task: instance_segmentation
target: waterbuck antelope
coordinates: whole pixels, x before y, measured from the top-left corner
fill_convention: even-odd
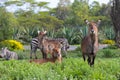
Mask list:
[[[38,36],[38,44],[39,42],[38,46],[40,47],[44,60],[45,59],[47,58],[47,54],[50,53],[51,54],[53,58],[57,56],[58,61],[61,62],[62,56],[61,55],[61,51],[62,43],[60,41],[54,40],[50,39],[52,40],[46,38],[46,35],[47,31],[40,31],[42,32],[37,32],[39,33]],[[53,50],[57,50],[57,54],[55,51]]]
[[[30,59],[32,59],[32,58],[33,52],[36,60],[37,58],[36,53],[37,49],[40,49],[38,45],[39,44],[38,41],[38,37],[36,37],[32,39],[30,43],[31,50],[30,53]],[[65,52],[65,56],[67,53],[67,49],[68,51],[69,45],[68,40],[65,38],[48,38],[46,39],[51,39],[56,40],[63,43],[61,50],[64,54]]]
[[[86,56],[88,56],[88,60],[87,58],[88,63],[90,66],[94,65],[94,61],[96,56],[96,52],[98,51],[98,27],[101,21],[102,20],[98,20],[98,22],[90,22],[87,20],[84,21],[88,24],[88,33],[84,38],[82,41],[81,46],[82,54],[84,61],[86,60]]]
[[[32,62],[36,63],[41,64],[49,62],[54,63],[58,60],[57,58],[58,54],[57,56],[58,51],[57,50],[59,49],[53,49],[54,53],[54,55],[53,53],[54,57],[50,58],[43,59],[45,58],[41,59],[36,59],[30,60],[30,64]]]

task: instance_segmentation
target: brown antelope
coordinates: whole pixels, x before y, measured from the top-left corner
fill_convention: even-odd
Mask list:
[[[84,21],[88,24],[88,33],[84,38],[82,41],[81,46],[82,54],[84,61],[86,60],[86,56],[88,56],[88,60],[87,58],[88,63],[90,66],[94,65],[94,61],[96,56],[96,52],[98,51],[98,27],[101,21],[102,20],[98,20],[98,22],[90,22],[87,20]]]
[[[38,59],[30,60],[30,63],[34,62],[35,63],[41,64],[49,62],[54,63],[55,63],[56,59],[51,58],[48,58],[44,59]]]
[[[44,59],[47,59],[47,54],[50,53],[54,59],[55,55],[54,56],[55,51],[53,50],[57,50],[56,55],[59,62],[61,62],[62,56],[61,55],[61,51],[62,43],[58,41],[54,40],[50,39],[52,40],[46,38],[46,33],[48,32],[44,31],[40,31],[42,32],[37,32],[39,33],[38,36],[38,45],[40,48]]]
[[[59,61],[57,57],[58,56],[60,56],[56,54],[58,53],[57,49],[54,49],[54,57],[50,58],[42,59],[38,59],[30,60],[30,63],[34,62],[35,63],[41,64],[49,62],[54,63],[58,60]]]
[[[30,59],[32,59],[33,54],[36,60],[37,58],[36,52],[38,48],[39,49],[40,49],[38,45],[38,37],[34,37],[36,38],[32,38],[30,45],[31,49],[30,54]],[[60,42],[62,42],[63,45],[62,46],[61,50],[64,54],[65,52],[65,57],[67,55],[67,51],[69,47],[69,44],[67,39],[65,38],[48,38],[46,39],[51,39],[56,40]]]

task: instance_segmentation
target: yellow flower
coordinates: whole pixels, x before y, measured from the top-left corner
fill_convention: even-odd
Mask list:
[[[103,40],[102,42],[103,44],[107,44],[114,45],[115,43],[115,41],[113,40]]]
[[[1,42],[0,42],[3,46],[7,47],[12,50],[23,50],[24,48],[22,44],[18,41],[14,40],[5,40]]]

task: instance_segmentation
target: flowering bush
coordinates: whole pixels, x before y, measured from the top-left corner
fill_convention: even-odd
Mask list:
[[[111,40],[103,40],[102,42],[103,44],[107,44],[114,45],[115,43],[115,41]]]
[[[15,40],[5,40],[0,42],[0,47],[7,47],[11,50],[23,50],[24,49],[22,44],[19,42]]]

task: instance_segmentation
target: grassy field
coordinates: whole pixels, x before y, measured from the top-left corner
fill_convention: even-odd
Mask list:
[[[110,50],[112,49],[104,49],[106,50],[101,50],[97,53],[97,57],[96,58],[94,67],[90,67],[87,63],[87,62],[88,61],[84,62],[81,56],[81,52],[79,50],[73,51],[69,51],[66,59],[64,56],[62,63],[60,64],[56,62],[55,64],[51,63],[47,63],[43,64],[42,65],[33,63],[29,63],[29,51],[23,51],[25,52],[19,51],[18,51],[20,59],[20,60],[0,61],[0,80],[120,80],[120,50],[118,49]],[[38,54],[40,59],[41,57],[41,56],[39,52],[37,52],[37,56]]]

